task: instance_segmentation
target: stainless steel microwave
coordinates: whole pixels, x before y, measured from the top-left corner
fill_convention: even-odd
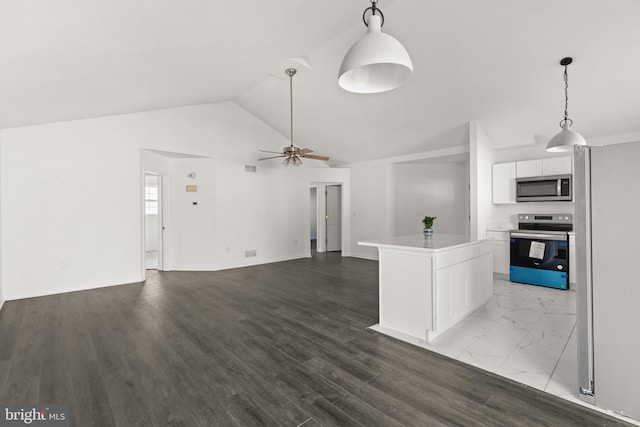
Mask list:
[[[528,177],[516,179],[516,202],[553,201],[572,201],[572,175],[555,175],[553,176]]]

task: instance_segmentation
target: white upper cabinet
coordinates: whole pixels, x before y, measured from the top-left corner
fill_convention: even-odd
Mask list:
[[[556,157],[543,159],[542,168],[542,175],[546,176],[553,175],[563,175],[572,173],[572,158],[569,156],[564,156],[562,157]]]
[[[542,159],[535,159],[537,160],[518,161],[516,167],[517,174],[517,178],[541,176],[543,174],[542,169]]]
[[[571,156],[558,157],[503,163],[497,163],[492,165],[492,200],[493,204],[507,204],[516,203],[516,178],[558,175],[572,174],[572,160]]]
[[[572,165],[571,156],[564,156],[560,157],[556,157],[523,161],[518,161],[516,169],[518,178],[527,177],[544,176],[570,174],[572,173]]]
[[[505,163],[493,164],[492,177],[492,200],[494,204],[503,204],[516,203],[515,194],[516,187],[515,183],[516,173],[516,162],[511,162],[509,163]]]

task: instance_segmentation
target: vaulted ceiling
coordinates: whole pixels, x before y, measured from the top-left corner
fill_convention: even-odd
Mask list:
[[[337,164],[431,150],[465,143],[467,121],[478,118],[496,147],[545,143],[558,129],[564,106],[561,58],[572,55],[574,62],[569,68],[569,112],[575,128],[588,139],[640,131],[640,2],[636,0],[379,0],[378,7],[386,14],[383,30],[403,42],[414,62],[414,77],[407,85],[388,93],[363,95],[345,92],[337,86],[337,71],[346,50],[366,31],[360,16],[370,0],[281,0],[268,2],[255,0],[220,1],[216,0],[90,0],[1,0],[0,5],[0,127],[4,128],[222,101],[234,101],[288,137],[289,133],[289,85],[283,69],[296,63],[300,71],[294,78],[294,128],[296,144],[332,157],[332,164]],[[304,58],[310,69],[288,58]]]

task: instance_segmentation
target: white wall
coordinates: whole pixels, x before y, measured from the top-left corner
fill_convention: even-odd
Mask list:
[[[349,181],[348,172],[327,168],[324,163],[308,160],[302,168],[286,169],[277,162],[258,162],[258,149],[279,150],[288,140],[232,102],[227,102],[19,128],[0,130],[0,187],[1,279],[5,299],[13,299],[141,281],[143,273],[143,213],[142,209],[144,169],[162,172],[144,164],[155,158],[159,170],[168,167],[176,198],[175,221],[186,222],[196,210],[199,234],[192,230],[172,240],[181,249],[172,255],[175,269],[218,269],[307,256],[309,229],[309,189],[311,181]],[[187,170],[198,167],[200,195],[214,201],[193,209],[183,191]],[[197,159],[162,161],[141,149],[148,149],[210,157],[215,166],[196,165]],[[258,173],[245,173],[244,164],[258,165]],[[257,249],[257,257],[244,258],[246,249]]]
[[[377,248],[359,246],[358,241],[389,237],[396,234],[396,218],[397,212],[401,207],[396,207],[396,190],[404,184],[400,181],[396,181],[396,175],[393,171],[399,163],[417,162],[427,159],[434,161],[434,159],[468,155],[468,147],[462,146],[404,156],[382,159],[374,161],[356,163],[348,165],[351,171],[351,209],[350,213],[351,221],[351,237],[349,245],[352,256],[370,259],[378,259]]]
[[[433,229],[437,233],[460,234],[468,234],[469,201],[468,190],[469,179],[467,162],[432,162],[422,163],[408,163],[392,165],[390,172],[394,175],[392,179],[394,220],[393,235],[405,235],[422,233],[424,216],[436,216]]]
[[[170,160],[170,192],[169,209],[170,215],[165,232],[168,239],[168,253],[166,259],[169,270],[190,270],[194,271],[215,269],[216,251],[216,193],[217,179],[222,178],[216,176],[216,160],[211,158],[176,158]],[[186,192],[187,185],[196,185],[197,192]],[[196,177],[192,179],[186,175],[195,172]]]
[[[471,175],[470,196],[471,224],[470,235],[472,239],[481,239],[486,237],[486,227],[487,223],[493,222],[495,216],[492,201],[492,165],[494,162],[494,153],[491,142],[478,121],[474,120],[470,122],[469,132],[470,150],[470,177]]]
[[[351,218],[352,238],[349,245],[352,255],[358,257],[372,259],[377,259],[378,254],[376,248],[359,246],[358,241],[374,239],[389,236],[390,232],[387,221],[388,214],[387,191],[387,164],[383,162],[365,162],[350,165],[352,190],[351,197]],[[347,240],[343,237],[343,242]]]
[[[2,251],[0,244],[0,311],[4,303],[2,273],[2,255],[1,257]],[[0,212],[1,211],[2,201],[1,184],[2,176],[0,172]],[[1,225],[2,221],[1,214],[0,217],[0,243],[2,240],[2,229]],[[1,159],[2,155],[2,151],[0,149],[0,171],[1,171],[2,164]],[[0,147],[2,143],[2,135],[0,132]]]

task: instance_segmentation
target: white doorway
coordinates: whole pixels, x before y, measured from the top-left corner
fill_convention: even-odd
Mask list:
[[[143,193],[144,197],[144,260],[145,270],[163,270],[163,199],[162,195],[163,191],[162,178],[161,176],[151,172],[145,172],[144,189]]]
[[[326,198],[325,208],[326,210],[325,216],[326,226],[326,251],[341,251],[342,245],[342,208],[341,204],[342,196],[341,185],[328,185],[325,192]]]
[[[318,228],[318,201],[317,199],[318,189],[315,185],[310,188],[310,243],[312,252],[317,250]]]
[[[310,182],[310,215],[309,232],[311,237],[310,242],[310,249],[309,256],[316,252],[322,253],[332,251],[342,251],[343,219],[342,183],[338,182]],[[313,238],[314,234],[316,238],[314,242]]]

